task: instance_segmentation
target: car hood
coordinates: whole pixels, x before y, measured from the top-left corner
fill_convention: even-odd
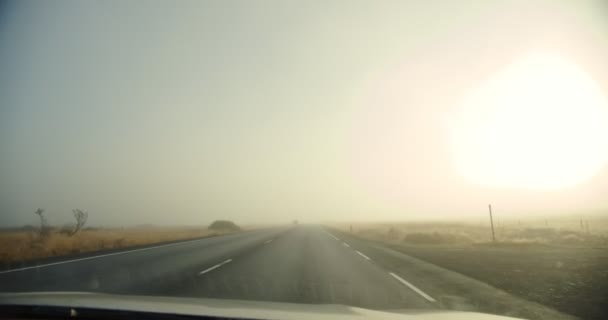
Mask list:
[[[472,312],[412,310],[380,311],[335,304],[304,304],[218,299],[190,298],[104,294],[94,293],[68,292],[30,292],[26,293],[0,293],[0,306],[38,306],[80,308],[107,310],[118,310],[194,316],[205,316],[250,319],[291,319],[295,320],[314,319],[350,319],[354,318],[365,319],[371,319],[454,320],[464,319],[475,320],[506,320],[515,318]]]

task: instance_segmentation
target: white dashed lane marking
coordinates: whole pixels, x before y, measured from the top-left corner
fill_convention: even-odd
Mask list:
[[[433,302],[437,301],[431,297],[427,294],[396,274],[391,272],[388,273],[400,282],[408,287],[429,301]]]
[[[356,251],[358,254],[367,260],[371,260],[369,257],[359,251]]]
[[[232,261],[232,259],[229,259],[221,263],[204,270],[200,272],[199,271],[199,275],[201,275],[207,273],[224,265]]]
[[[326,233],[334,239],[338,241],[339,241],[339,238],[338,238],[332,234],[326,231],[324,232]]]

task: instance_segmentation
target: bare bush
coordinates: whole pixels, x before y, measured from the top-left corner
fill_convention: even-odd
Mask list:
[[[72,212],[73,210],[74,217],[76,221],[74,228],[70,235],[71,236],[72,236],[79,232],[83,227],[85,225],[88,218],[88,212],[83,211],[79,209],[73,209]]]
[[[44,209],[42,208],[38,208],[35,212],[35,214],[39,216],[40,222],[39,235],[40,237],[44,237],[48,236],[50,231],[49,229],[47,220],[44,214]]]

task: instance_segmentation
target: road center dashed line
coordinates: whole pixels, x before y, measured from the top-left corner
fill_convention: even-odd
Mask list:
[[[343,245],[347,247],[350,247],[350,245],[345,242],[343,242]]]
[[[396,274],[392,272],[388,273],[400,282],[408,287],[426,299],[431,302],[435,302],[437,301],[407,281]]]
[[[274,240],[272,239],[265,241],[264,244],[268,244]]]
[[[371,259],[367,256],[361,252],[360,251],[356,251],[359,255],[366,259],[366,260],[371,261]]]
[[[199,271],[199,275],[201,275],[207,273],[224,265],[232,261],[232,259],[229,259],[221,263],[204,270],[200,272]]]

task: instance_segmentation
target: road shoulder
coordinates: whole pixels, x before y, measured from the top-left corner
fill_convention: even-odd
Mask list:
[[[398,274],[437,300],[438,304],[443,308],[451,310],[483,312],[527,319],[577,319],[576,317],[562,313],[538,303],[527,301],[480,281],[405,254],[379,243],[364,239],[351,234],[334,229],[328,229],[333,235],[346,240],[355,248],[371,258],[376,263],[382,267]]]

